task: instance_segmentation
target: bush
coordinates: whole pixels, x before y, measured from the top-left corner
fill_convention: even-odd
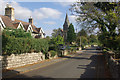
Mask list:
[[[58,53],[55,51],[51,50],[50,52],[52,57],[53,57]]]
[[[30,38],[26,37],[28,38],[21,37],[9,36],[4,33],[3,35],[2,33],[2,47],[3,55],[4,55],[19,54],[24,53],[39,52],[40,52],[40,51],[44,53],[44,54],[48,52],[49,45],[47,40],[45,39],[40,39]],[[27,34],[26,32],[25,36]]]
[[[19,29],[12,29],[6,28],[8,29],[4,29],[3,33],[1,33],[7,36],[11,36],[17,38],[32,38],[31,33],[27,32],[23,31],[25,30]]]

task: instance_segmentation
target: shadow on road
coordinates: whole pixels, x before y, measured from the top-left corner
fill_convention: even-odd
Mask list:
[[[89,58],[81,57],[75,57],[67,56],[62,57],[64,58],[75,59],[85,59],[89,60]]]
[[[7,71],[9,72],[13,75],[9,76],[6,76],[8,75],[4,72],[2,76],[2,79],[4,80],[9,79],[13,80],[11,79],[15,80],[13,79],[20,80],[21,79],[22,80],[27,79],[28,80],[34,78],[36,79],[34,80],[42,80],[40,79],[45,80],[56,80],[54,78],[41,76],[39,75],[33,76],[29,76],[22,74],[21,75],[18,71],[12,70]]]
[[[97,60],[96,62],[97,59],[97,55],[94,55],[90,57],[91,63],[88,65],[78,65],[77,69],[85,69],[85,72],[79,77],[82,78],[96,78],[96,68]]]

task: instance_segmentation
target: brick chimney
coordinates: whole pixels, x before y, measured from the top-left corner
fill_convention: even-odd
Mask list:
[[[29,22],[29,23],[33,25],[33,19],[30,15]]]
[[[15,20],[14,9],[11,5],[7,3],[5,10],[5,16],[8,16],[13,22]]]

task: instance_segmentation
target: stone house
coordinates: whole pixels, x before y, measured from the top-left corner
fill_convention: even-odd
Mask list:
[[[20,21],[22,20],[15,19],[14,10],[14,8],[10,5],[8,3],[5,9],[5,15],[0,15],[0,25],[1,31],[6,28],[18,29],[22,29],[26,31],[26,32],[30,32],[33,37],[36,38],[45,38],[45,34],[42,28],[40,28],[42,27],[38,28],[33,24],[33,19],[31,16],[28,20],[28,22]]]

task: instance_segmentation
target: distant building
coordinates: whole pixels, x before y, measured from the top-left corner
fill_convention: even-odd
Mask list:
[[[28,22],[26,22],[19,20],[15,19],[14,12],[14,8],[10,5],[8,3],[5,9],[5,16],[1,15],[0,16],[0,26],[1,30],[5,29],[6,28],[21,29],[25,30],[27,32],[31,32],[31,35],[35,38],[45,38],[45,34],[42,28],[37,28],[33,23],[33,19],[31,16],[28,20]]]
[[[67,13],[66,14],[65,21],[63,27],[63,34],[64,40],[66,43],[67,39],[67,34],[69,26],[70,25]]]

